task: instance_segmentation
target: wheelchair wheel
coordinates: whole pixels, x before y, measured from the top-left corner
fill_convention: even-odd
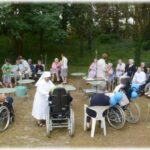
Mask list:
[[[125,113],[121,107],[119,106],[115,106],[117,107],[110,107],[112,108],[108,109],[106,119],[107,117],[107,120],[110,125],[111,126],[116,129],[121,129],[125,124],[126,118]]]
[[[5,106],[1,106],[0,109],[0,132],[1,132],[7,129],[9,125],[10,119],[10,114],[8,108]]]
[[[50,136],[50,132],[52,129],[52,123],[50,119],[50,114],[49,109],[46,117],[46,134],[49,138]]]
[[[70,113],[70,117],[68,127],[69,125],[69,135],[72,136],[74,135],[75,127],[74,114],[73,110],[71,108]]]
[[[147,93],[150,88],[150,83],[147,83],[144,89],[145,94],[146,93],[146,91]]]
[[[127,106],[125,110],[126,116],[126,118],[127,122],[132,123],[133,123],[133,124],[138,122],[140,118],[140,109],[138,105],[139,104],[133,103],[135,102],[130,102],[128,106]]]

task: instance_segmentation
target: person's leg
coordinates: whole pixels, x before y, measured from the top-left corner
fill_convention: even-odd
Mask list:
[[[60,81],[59,76],[58,70],[56,73],[57,81],[59,82]]]
[[[67,78],[68,70],[66,69],[64,69],[64,84],[67,84]]]
[[[62,69],[61,72],[62,82],[64,83],[65,78],[64,75],[64,69]]]
[[[53,83],[54,81],[54,74],[52,74],[52,79],[51,79]]]

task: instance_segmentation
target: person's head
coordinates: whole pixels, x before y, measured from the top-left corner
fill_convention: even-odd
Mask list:
[[[140,67],[138,67],[137,71],[138,73],[142,72],[142,68]]]
[[[142,68],[145,67],[145,63],[143,62],[141,62],[141,66]]]
[[[59,61],[58,57],[57,59],[56,57],[54,60],[55,63],[58,63]]]
[[[134,63],[134,59],[129,59],[129,65],[133,65]]]
[[[50,79],[50,77],[46,77],[44,78],[47,83]]]
[[[104,92],[106,88],[106,82],[105,81],[101,81],[101,82],[98,86],[98,92],[103,93],[104,93]]]
[[[122,63],[122,59],[119,59],[118,62],[118,64],[121,64]]]
[[[5,58],[5,63],[8,64],[10,64],[10,59],[8,57],[6,60]]]
[[[50,80],[50,75],[51,77],[50,72],[44,72],[43,75],[44,80],[47,82]]]
[[[42,63],[41,60],[38,60],[37,63],[39,65],[43,64]]]
[[[62,52],[61,55],[62,59],[64,56],[64,54]]]
[[[97,59],[95,57],[93,61],[95,64],[97,61]]]
[[[31,64],[32,64],[32,59],[28,59],[28,63]]]
[[[112,63],[108,63],[108,65],[111,69],[113,66],[113,64]]]
[[[16,64],[20,64],[20,59],[16,59]]]
[[[108,59],[108,55],[105,53],[103,53],[102,56],[103,59],[107,60]]]

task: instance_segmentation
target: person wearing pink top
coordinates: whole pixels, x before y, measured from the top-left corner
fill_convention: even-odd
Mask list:
[[[58,58],[55,58],[53,63],[52,64],[51,69],[52,79],[52,83],[55,79],[55,75],[57,79],[57,82],[61,81],[60,80],[59,75],[60,67],[60,63]]]
[[[89,69],[88,74],[88,78],[95,78],[96,76],[96,64],[97,66],[96,62],[97,64],[97,59],[94,59],[94,60],[90,66]]]

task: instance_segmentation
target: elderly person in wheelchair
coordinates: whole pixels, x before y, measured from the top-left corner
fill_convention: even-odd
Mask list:
[[[106,88],[106,82],[104,81],[102,81],[100,85],[99,83],[98,90],[98,92],[97,93],[92,95],[90,99],[89,105],[90,107],[93,106],[108,106],[112,107],[118,105],[116,104],[120,102],[121,99],[122,101],[122,94],[118,92],[114,93],[116,94],[110,93],[111,94],[105,93],[104,92]],[[86,112],[88,115],[87,119],[87,123],[86,125],[89,130],[90,127],[90,123],[91,117],[95,117],[96,116],[96,112],[88,108],[87,108]],[[105,110],[103,113],[103,116],[107,116],[107,111],[109,110]],[[101,128],[103,128],[103,124],[101,124]]]
[[[143,91],[145,86],[146,80],[146,74],[142,69],[141,67],[138,67],[137,71],[134,75],[132,81],[132,83],[134,83],[138,85],[139,85],[139,90],[140,94],[143,94],[145,92]]]
[[[0,131],[3,131],[8,128],[9,124],[13,122],[14,120],[14,111],[12,103],[13,103],[13,98],[9,96],[7,96],[4,94],[0,94]]]
[[[46,119],[46,133],[48,137],[50,136],[50,132],[55,128],[67,127],[69,131],[69,135],[72,136],[74,135],[74,112],[72,108],[71,107],[71,103],[73,99],[70,95],[65,89],[66,88],[58,87],[54,89],[53,92],[50,93],[49,100],[49,106]]]

